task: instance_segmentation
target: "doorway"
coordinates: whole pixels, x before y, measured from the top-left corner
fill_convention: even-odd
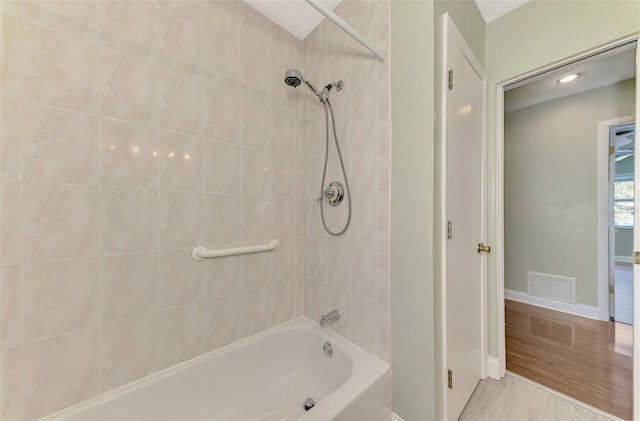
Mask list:
[[[600,284],[602,280],[609,284],[609,259],[602,265],[598,251],[601,245],[608,249],[606,212],[604,242],[600,242],[600,231],[595,223],[598,219],[598,122],[615,117],[635,113],[635,42],[555,68],[504,86],[504,286],[506,327],[502,337],[506,344],[506,368],[511,371],[536,367],[547,373],[531,379],[545,385],[545,378],[552,383],[547,386],[622,418],[631,418],[632,398],[632,355],[631,328],[609,322],[609,294],[602,299]],[[573,80],[583,80],[596,73],[590,66],[626,55],[633,67],[627,77],[583,89],[571,88],[561,82],[565,76],[573,75]],[[594,376],[579,377],[587,368],[602,369],[602,378],[625,379],[621,384],[597,385],[591,399],[585,394],[572,394],[574,390],[583,391],[590,387]],[[628,209],[635,199],[635,193],[630,197],[619,197],[620,208]],[[623,91],[629,108],[620,107],[615,98]],[[571,363],[579,358],[582,353],[587,359],[568,372]],[[595,347],[612,350],[610,356],[598,356]],[[555,347],[567,360],[556,359],[550,350]],[[623,369],[614,376],[610,374],[618,360]],[[551,97],[538,94],[543,87],[552,92]],[[596,339],[611,340],[601,345],[596,345]],[[605,183],[604,200],[606,210],[607,185]],[[591,105],[582,105],[589,96]],[[571,386],[561,390],[562,384]]]
[[[609,299],[609,316],[611,320],[629,325],[633,325],[633,274],[632,261],[635,200],[634,195],[635,133],[635,124],[632,116],[630,116],[605,123],[605,132],[609,149],[609,201],[608,205],[609,213],[609,283],[608,287]]]

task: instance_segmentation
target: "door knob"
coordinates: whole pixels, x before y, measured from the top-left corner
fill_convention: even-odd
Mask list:
[[[483,252],[488,253],[490,253],[491,249],[491,247],[482,243],[479,243],[477,246],[477,252],[479,253]]]

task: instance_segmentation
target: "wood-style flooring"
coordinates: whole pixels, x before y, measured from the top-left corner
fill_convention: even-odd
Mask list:
[[[632,419],[632,327],[621,323],[597,321],[505,299],[505,309],[507,370],[628,421]]]

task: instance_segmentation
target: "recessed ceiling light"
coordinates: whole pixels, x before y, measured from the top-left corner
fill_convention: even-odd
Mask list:
[[[576,73],[572,74],[570,74],[563,77],[556,82],[561,83],[563,83],[562,84],[571,82],[575,80],[580,77],[580,74]]]

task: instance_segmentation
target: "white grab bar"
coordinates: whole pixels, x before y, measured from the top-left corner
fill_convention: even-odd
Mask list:
[[[194,248],[191,253],[192,259],[199,261],[208,258],[216,258],[237,255],[247,254],[271,251],[278,249],[280,244],[278,240],[274,239],[268,244],[251,246],[213,250],[209,250],[201,246]]]
[[[385,54],[380,50],[374,46],[366,39],[330,9],[323,5],[317,0],[306,0],[304,1],[326,17],[332,22],[366,48],[377,57],[380,61],[385,62]]]

